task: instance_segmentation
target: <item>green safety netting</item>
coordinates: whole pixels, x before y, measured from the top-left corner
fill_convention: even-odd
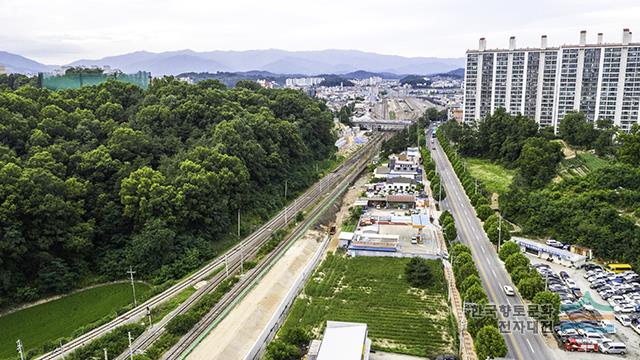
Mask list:
[[[136,85],[144,89],[147,89],[151,77],[149,72],[142,71],[132,74],[125,74],[121,73],[111,74],[68,74],[64,75],[40,74],[42,87],[52,90],[67,89],[75,89],[84,86],[88,86],[97,85],[112,79]]]

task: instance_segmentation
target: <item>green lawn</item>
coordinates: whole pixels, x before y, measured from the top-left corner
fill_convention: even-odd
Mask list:
[[[59,338],[71,336],[76,329],[101,319],[132,302],[132,295],[130,283],[120,283],[100,286],[72,294],[59,299],[22,310],[0,317],[0,359],[16,358],[16,340],[21,339],[26,349],[40,348],[46,341],[54,341]],[[141,283],[136,283],[136,293],[139,300],[151,289],[148,285]]]
[[[321,336],[327,320],[368,323],[369,335],[375,349],[434,358],[438,353],[455,353],[455,326],[451,321],[451,315],[447,301],[447,290],[441,263],[437,261],[430,261],[436,282],[428,289],[412,288],[405,279],[404,269],[410,259],[375,257],[362,257],[350,258],[338,255],[329,255],[306,285],[303,294],[296,300],[282,329],[300,326],[312,332],[315,337]]]
[[[475,158],[465,158],[464,161],[466,162],[468,171],[470,172],[472,176],[482,182],[487,190],[493,193],[504,194],[508,189],[515,175],[515,170],[511,170],[487,160]]]

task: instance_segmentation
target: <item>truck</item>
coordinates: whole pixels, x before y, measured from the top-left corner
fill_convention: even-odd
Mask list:
[[[573,338],[568,338],[564,343],[564,348],[569,351],[588,352],[599,352],[599,347],[597,342],[592,340],[587,339]]]

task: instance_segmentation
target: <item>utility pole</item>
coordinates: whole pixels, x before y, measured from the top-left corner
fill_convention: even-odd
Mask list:
[[[288,221],[287,220],[287,180],[285,180],[284,198],[285,202],[284,215],[284,219],[285,225]]]
[[[151,311],[149,306],[146,306],[146,310],[149,322],[149,327],[153,326],[152,325]]]
[[[23,346],[21,341],[19,338],[16,343],[17,345],[17,352],[19,353],[20,357],[21,360],[24,360]]]
[[[442,178],[440,178],[439,187],[439,196],[438,200],[439,202],[441,201],[442,187]]]
[[[132,340],[131,332],[129,331],[128,333],[129,349],[130,360],[133,360]]]
[[[107,348],[103,348],[104,354],[104,360],[108,360]]]
[[[136,272],[132,270],[132,266],[130,266],[130,268],[128,272],[126,272],[130,274],[130,278],[132,289],[134,305],[135,308],[137,305],[137,303],[135,291],[134,279],[133,274]]]
[[[59,340],[60,347],[62,354],[62,358],[65,359],[65,352],[62,342],[62,340]]]
[[[244,272],[243,265],[243,259],[244,261],[243,254],[243,250],[242,252],[243,248],[242,244],[241,242],[240,251],[240,256],[241,274]]]
[[[240,224],[240,209],[238,209],[237,220],[238,218],[238,222],[237,231],[238,237],[240,240],[240,229],[241,231]]]
[[[545,275],[545,291],[548,291],[548,283],[549,275],[548,271]]]
[[[475,194],[477,194],[478,188],[478,181],[479,180],[475,179]]]
[[[229,255],[225,254],[224,263],[225,261],[225,276],[226,274],[225,278],[228,278],[229,277],[228,264],[228,256]]]

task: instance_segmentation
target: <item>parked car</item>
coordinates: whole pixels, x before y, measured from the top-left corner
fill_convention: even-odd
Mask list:
[[[616,313],[615,316],[616,320],[622,324],[623,326],[627,327],[631,326],[631,318],[627,315],[619,313]]]
[[[579,329],[578,332],[579,333],[586,339],[593,340],[600,342],[606,341],[610,341],[612,340],[608,338],[600,333],[596,332],[587,332]]]
[[[600,346],[600,352],[610,354],[619,354],[623,355],[627,352],[625,343],[617,342],[603,342]]]
[[[599,265],[591,263],[588,263],[584,265],[585,270],[589,271],[598,270],[603,271],[603,268]]]
[[[633,313],[636,311],[636,307],[631,305],[625,304],[617,306],[614,307],[614,311],[617,313]]]
[[[551,239],[550,239],[546,241],[546,245],[558,248],[562,248],[562,247],[564,244],[558,241]]]

